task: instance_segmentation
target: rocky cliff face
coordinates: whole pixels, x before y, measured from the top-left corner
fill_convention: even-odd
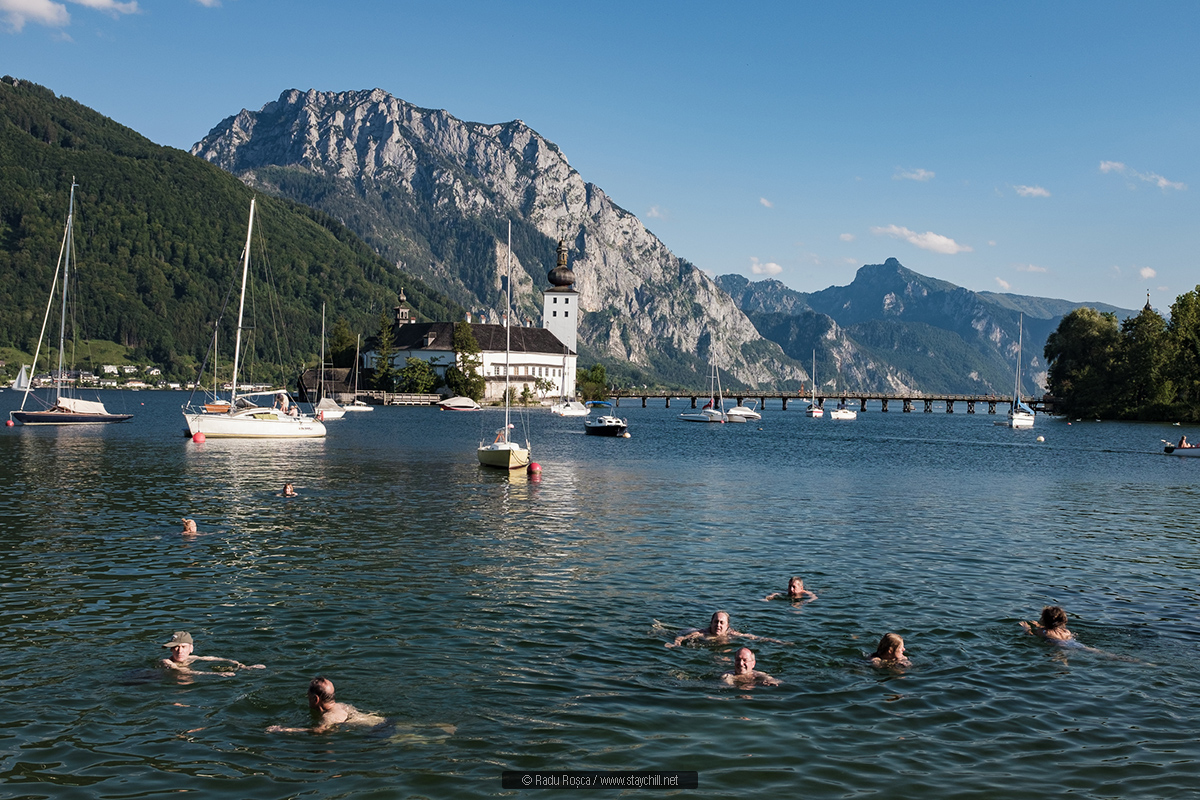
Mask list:
[[[561,237],[569,243],[583,312],[580,330],[581,352],[631,366],[630,380],[664,380],[697,385],[712,361],[745,385],[787,386],[808,379],[803,367],[761,336],[740,308],[698,268],[674,255],[633,216],[615,204],[600,188],[583,180],[559,149],[520,121],[492,125],[464,122],[446,112],[419,108],[379,90],[353,92],[287,91],[257,112],[244,110],[220,123],[191,152],[242,178],[247,183],[313,206],[339,219],[402,268],[431,283],[468,307],[495,312],[502,302],[506,223],[513,223],[514,301],[519,315],[538,323],[546,273],[554,264],[554,244]]]

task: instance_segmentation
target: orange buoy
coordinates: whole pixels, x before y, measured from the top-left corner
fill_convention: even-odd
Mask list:
[[[204,443],[206,440],[206,435],[202,432],[196,432],[192,437],[192,441],[195,443]]]

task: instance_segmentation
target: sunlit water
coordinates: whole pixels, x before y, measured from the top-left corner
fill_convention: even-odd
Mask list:
[[[89,429],[6,429],[0,433],[0,686],[0,796],[149,798],[170,792],[249,797],[499,796],[503,769],[696,770],[704,797],[1185,797],[1200,787],[1200,651],[1199,462],[1162,456],[1160,438],[1177,439],[1178,427],[1040,419],[1032,432],[1001,429],[986,415],[866,412],[853,422],[816,421],[773,405],[761,423],[720,426],[679,422],[680,407],[625,405],[631,439],[585,437],[581,421],[534,412],[527,421],[542,480],[480,469],[473,448],[500,424],[500,416],[387,407],[332,423],[325,441],[192,443],[183,436],[179,393],[107,393],[109,409],[135,412],[133,423]],[[738,645],[664,648],[679,629],[703,625],[716,608],[730,611],[735,629],[785,641],[754,643],[759,668],[784,681],[778,688],[732,689],[718,682]],[[268,734],[268,725],[311,725],[303,692],[319,672],[334,679],[339,700],[390,718],[385,728],[298,735]],[[199,652],[268,667],[182,682],[155,667],[175,629],[193,632]],[[1061,603],[1079,640],[1100,652],[1063,650],[1023,634],[1017,623]],[[913,667],[873,670],[862,658],[888,630],[904,635]],[[795,573],[820,597],[802,607],[760,600]],[[178,533],[182,517],[196,517],[202,535],[187,541]],[[299,498],[278,497],[283,482],[295,482]],[[20,398],[8,390],[0,398],[5,413]]]

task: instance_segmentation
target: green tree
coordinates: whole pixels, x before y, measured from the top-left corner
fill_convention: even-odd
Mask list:
[[[403,391],[418,394],[430,393],[438,386],[440,379],[430,362],[419,358],[411,357],[406,359],[406,364],[399,374],[399,381]]]
[[[521,405],[527,406],[533,401],[533,393],[528,382],[522,385],[522,390],[520,395]]]
[[[1176,398],[1181,407],[1177,416],[1192,420],[1200,419],[1200,285],[1194,290],[1179,296],[1171,308],[1171,320],[1167,327],[1167,333],[1173,358],[1167,370],[1176,392]]]
[[[387,392],[394,391],[396,374],[392,361],[392,357],[394,353],[394,341],[391,321],[385,311],[380,315],[375,367],[373,379],[373,385],[376,389]]]
[[[577,370],[577,389],[582,395],[585,401],[605,399],[609,392],[607,382],[606,370],[603,364],[598,363],[585,370]]]
[[[334,324],[329,337],[327,348],[331,365],[337,368],[348,368],[353,366],[357,340],[348,323],[344,317],[338,317]]]
[[[1167,374],[1167,366],[1172,361],[1165,320],[1148,305],[1137,315],[1122,322],[1120,355],[1116,368],[1118,415],[1125,417],[1161,416],[1165,407],[1169,405],[1175,394],[1172,383]]]
[[[455,395],[469,397],[477,402],[483,398],[487,384],[481,372],[481,349],[473,334],[470,324],[466,322],[458,322],[453,329],[452,344],[455,354],[455,363],[446,369],[446,384]]]
[[[1115,314],[1102,312],[1083,306],[1064,316],[1055,332],[1048,337],[1043,353],[1049,365],[1047,385],[1065,414],[1083,416],[1110,416],[1114,398],[1115,363],[1119,352],[1121,337]]]
[[[540,399],[544,399],[547,393],[555,387],[554,382],[547,378],[543,377],[539,377],[535,379],[534,388],[537,392]]]

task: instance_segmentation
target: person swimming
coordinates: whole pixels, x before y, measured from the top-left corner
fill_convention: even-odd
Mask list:
[[[743,647],[738,650],[735,657],[735,671],[722,674],[721,679],[726,684],[742,687],[756,685],[773,686],[779,686],[781,682],[766,673],[755,669],[756,663],[756,658],[754,654],[749,648]]]
[[[319,718],[314,726],[310,728],[288,727],[273,725],[267,728],[266,732],[277,733],[324,733],[338,725],[374,726],[386,723],[386,719],[380,715],[360,712],[352,705],[336,702],[335,697],[335,688],[331,680],[323,676],[318,676],[310,682],[307,693],[307,697],[311,713]]]
[[[881,639],[875,652],[869,658],[873,666],[879,667],[884,666],[911,666],[911,662],[905,655],[905,645],[902,637],[894,633],[887,633]]]
[[[1058,642],[1073,641],[1075,637],[1071,631],[1066,628],[1067,616],[1065,610],[1058,606],[1048,606],[1043,608],[1039,621],[1021,621],[1020,625],[1029,634],[1039,636],[1046,640]]]
[[[229,676],[229,672],[213,673],[207,673],[192,669],[191,665],[197,661],[216,662],[226,662],[232,664],[235,669],[265,669],[263,664],[247,665],[235,660],[226,658],[209,656],[201,656],[193,654],[194,640],[190,633],[184,631],[174,632],[171,640],[162,646],[170,649],[171,653],[169,657],[161,659],[160,663],[163,668],[186,674],[215,674]]]
[[[788,583],[788,588],[786,592],[778,592],[772,593],[763,598],[764,602],[779,598],[785,598],[791,601],[809,601],[817,599],[817,595],[805,588],[803,579],[793,576]]]
[[[725,642],[731,637],[739,637],[753,640],[768,641],[783,643],[778,640],[766,638],[734,630],[730,627],[730,618],[728,613],[724,611],[717,611],[711,617],[709,626],[704,629],[692,629],[679,634],[674,641],[665,645],[667,647],[677,647],[685,641],[698,638],[715,641]]]

